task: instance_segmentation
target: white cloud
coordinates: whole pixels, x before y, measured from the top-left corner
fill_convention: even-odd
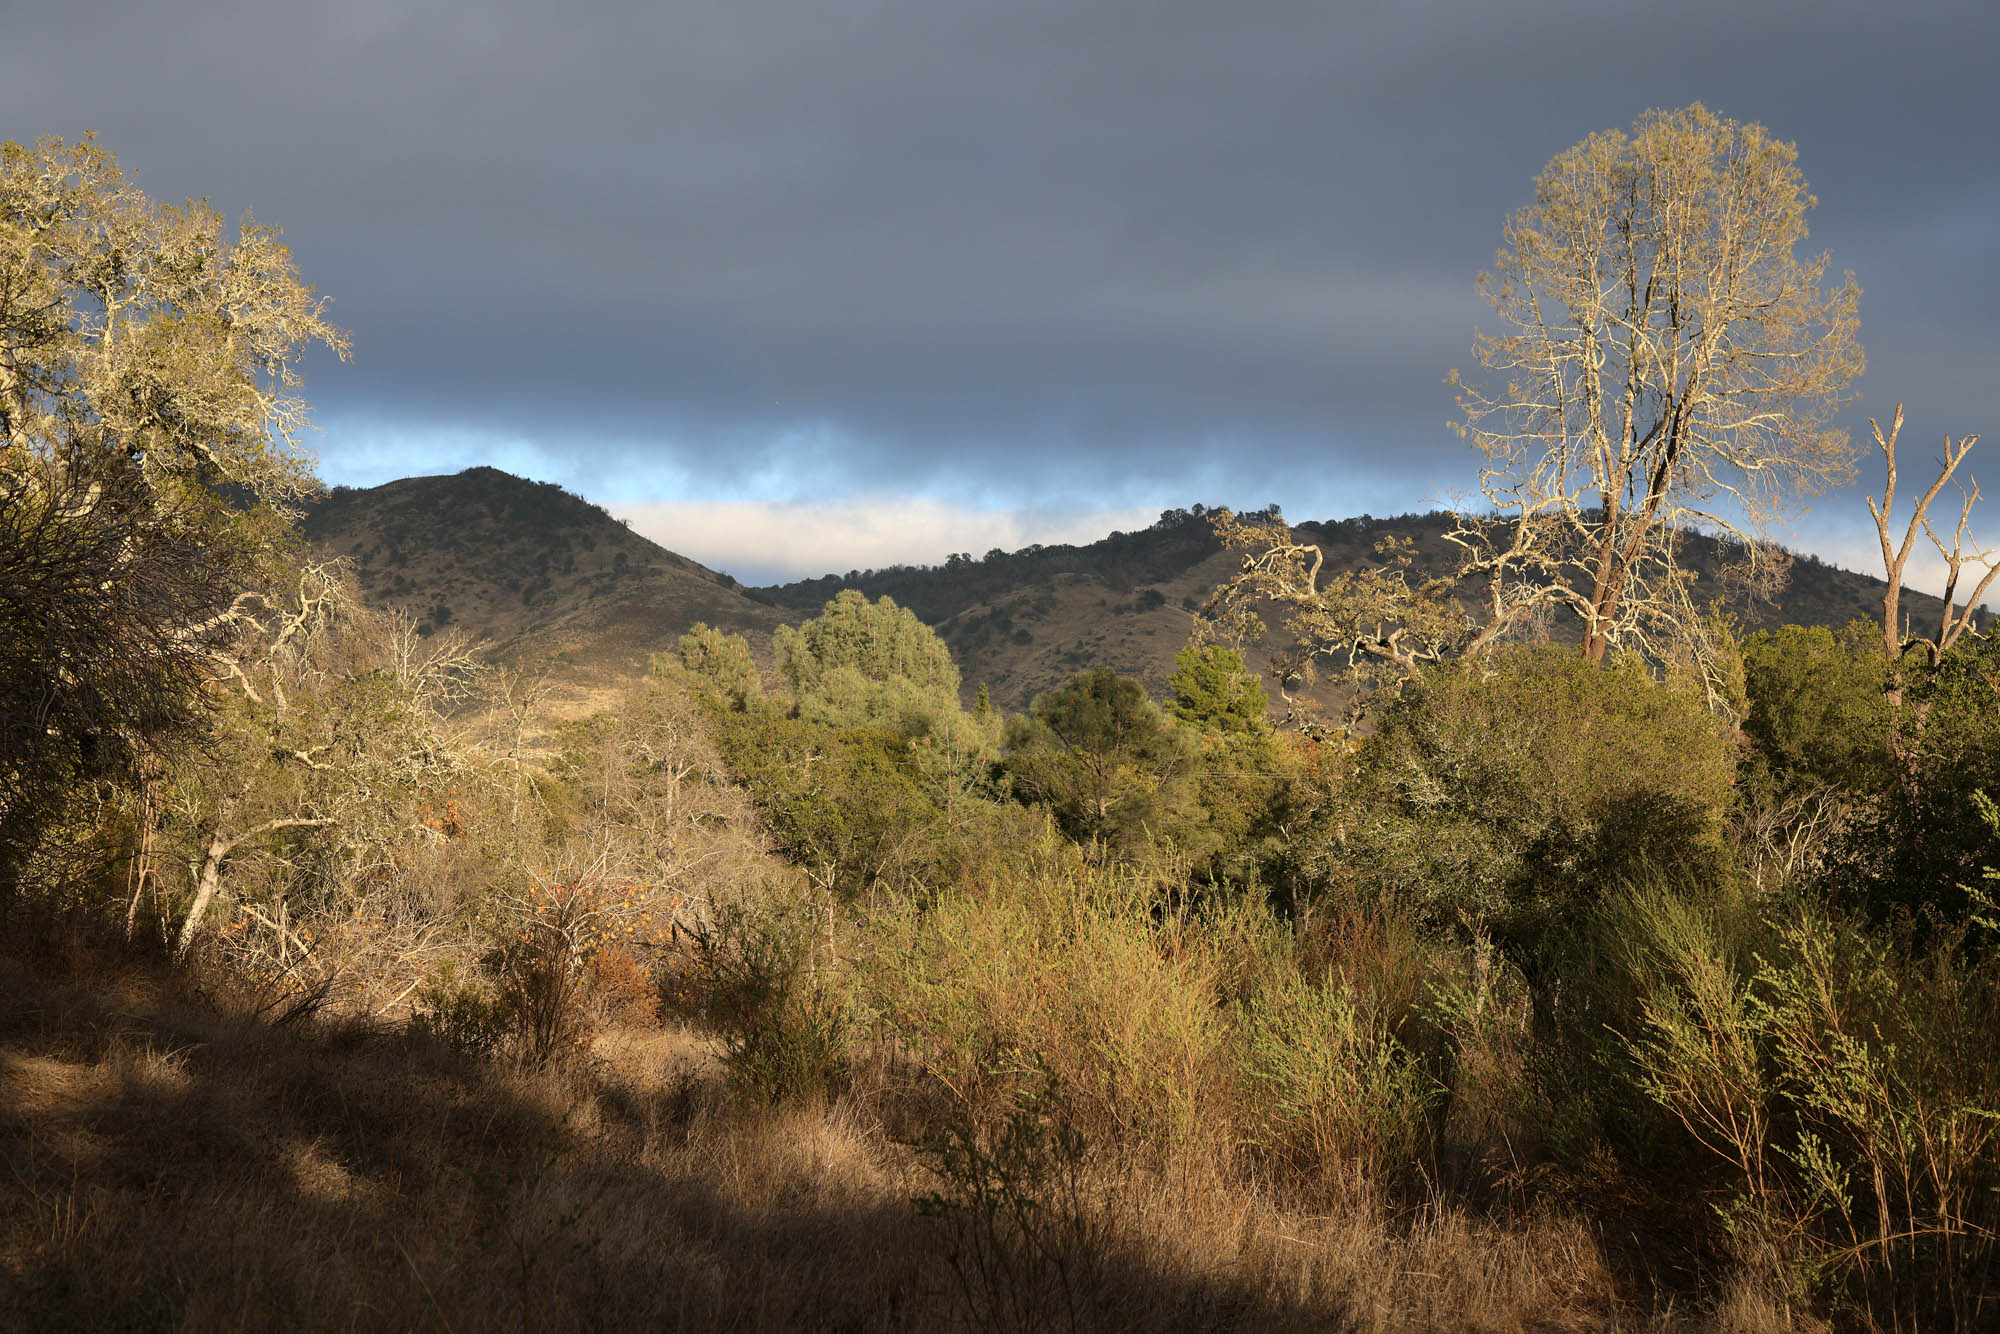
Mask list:
[[[1883,563],[1878,536],[1873,533],[1840,532],[1817,535],[1803,546],[1835,566],[1879,579],[1883,577]],[[1904,578],[1904,587],[1937,596],[1942,596],[1948,573],[1947,563],[1926,538],[1920,535],[1911,552]],[[1984,575],[1984,569],[1974,562],[1961,573],[1961,584],[1955,599],[1961,603]],[[1990,605],[2000,601],[2000,579],[1981,601]],[[1895,538],[1900,544],[1901,534],[1895,533]]]
[[[934,498],[877,495],[844,497],[821,502],[745,501],[659,501],[608,505],[609,512],[660,545],[753,585],[898,564],[937,564],[958,551],[978,557],[996,547],[1011,551],[1030,544],[1085,543],[1100,539],[1113,530],[1142,528],[1157,519],[1157,510],[1134,506],[1019,510],[983,509]]]

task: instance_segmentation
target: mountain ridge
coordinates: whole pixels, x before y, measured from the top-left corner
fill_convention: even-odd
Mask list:
[[[366,489],[333,488],[308,508],[302,527],[315,552],[347,561],[367,602],[406,611],[429,633],[452,625],[487,643],[496,659],[600,684],[634,673],[698,620],[743,635],[766,664],[775,627],[811,618],[841,587],[892,598],[932,626],[951,649],[970,694],[984,684],[1002,707],[1017,708],[1088,666],[1110,666],[1161,694],[1201,602],[1235,571],[1237,559],[1216,540],[1203,506],[1167,510],[1148,529],[1112,533],[1094,543],[1038,545],[931,565],[897,566],[749,588],[637,533],[589,501],[556,487],[480,466],[457,474],[407,478]],[[1737,599],[1733,608],[1748,629],[1794,622],[1837,627],[1879,615],[1884,582],[1794,553],[1790,585],[1770,604]],[[1375,543],[1392,536],[1413,544],[1418,572],[1443,573],[1458,553],[1443,537],[1449,516],[1433,513],[1296,523],[1295,532],[1324,548],[1330,569],[1376,560]],[[1721,592],[1722,549],[1697,535],[1689,562],[1707,587]],[[1935,618],[1940,600],[1911,590],[1904,600],[1914,618]],[[1247,656],[1261,670],[1269,656],[1254,646]]]

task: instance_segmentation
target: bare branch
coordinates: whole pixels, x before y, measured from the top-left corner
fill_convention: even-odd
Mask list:
[[[217,833],[211,838],[196,878],[196,894],[185,918],[176,943],[176,957],[185,957],[197,934],[202,918],[220,885],[222,867],[225,860],[235,849],[246,842],[284,829],[322,827],[336,823],[332,818],[280,817],[265,821],[232,835]]]
[[[1461,647],[1472,628],[1447,579],[1431,579],[1413,585],[1409,576],[1415,552],[1394,537],[1377,544],[1378,563],[1328,574],[1320,546],[1300,541],[1277,514],[1244,518],[1222,509],[1211,520],[1223,544],[1242,553],[1238,573],[1213,594],[1197,619],[1197,638],[1242,640],[1263,635],[1266,627],[1257,607],[1267,605],[1282,609],[1284,629],[1293,646],[1273,655],[1280,695],[1296,707],[1288,688],[1295,682],[1311,684],[1318,659],[1332,660],[1358,679],[1375,666],[1390,669],[1401,680]]]
[[[1882,618],[1882,643],[1885,655],[1899,662],[1912,648],[1924,648],[1927,663],[1933,669],[1976,621],[1979,605],[2000,571],[2000,552],[1968,547],[1971,515],[1981,494],[1976,482],[1968,489],[1961,488],[1961,510],[1949,543],[1938,533],[1930,514],[1933,503],[1949,484],[1979,438],[1976,434],[1944,440],[1944,456],[1936,479],[1916,501],[1898,542],[1892,530],[1894,499],[1899,476],[1897,446],[1904,418],[1903,405],[1898,404],[1887,433],[1871,417],[1870,428],[1885,461],[1885,485],[1880,502],[1871,494],[1866,501],[1877,530],[1886,573]],[[1934,636],[1910,635],[1901,623],[1900,606],[1908,563],[1920,531],[1925,535],[1945,562],[1947,574],[1938,629]],[[1969,567],[1980,574],[1965,602],[1956,600]]]

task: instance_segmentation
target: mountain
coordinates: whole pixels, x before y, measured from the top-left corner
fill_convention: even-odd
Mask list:
[[[318,553],[347,559],[368,602],[407,611],[428,631],[453,626],[489,643],[495,658],[529,669],[547,664],[555,677],[587,689],[630,675],[698,620],[745,634],[759,658],[769,662],[771,630],[812,617],[841,587],[892,598],[938,630],[961,668],[968,694],[986,684],[996,704],[1014,709],[1089,666],[1108,665],[1162,694],[1177,651],[1187,642],[1192,614],[1238,563],[1215,539],[1202,508],[1168,510],[1153,526],[1083,545],[1035,546],[930,566],[897,566],[750,589],[632,532],[600,508],[556,487],[482,467],[451,476],[411,478],[364,490],[336,488],[308,509],[303,530]],[[1750,629],[1791,622],[1836,626],[1879,615],[1883,582],[1795,556],[1789,586],[1772,602],[1724,598]],[[1450,516],[1435,513],[1297,524],[1295,532],[1323,547],[1329,569],[1376,561],[1376,543],[1393,536],[1413,544],[1420,572],[1450,570],[1458,550],[1443,539]],[[1686,550],[1701,599],[1728,593],[1722,547],[1697,536]],[[1936,619],[1938,600],[1911,592],[1904,602],[1916,624]],[[1267,656],[1253,649],[1250,663],[1261,671]]]
[[[986,684],[996,705],[1015,709],[1088,667],[1104,665],[1142,680],[1155,695],[1164,693],[1175,655],[1187,642],[1194,611],[1235,567],[1235,557],[1225,552],[1198,510],[1169,510],[1150,529],[1114,533],[1090,545],[1034,545],[1012,553],[993,551],[981,560],[958,555],[939,566],[895,567],[752,589],[748,593],[796,616],[812,614],[842,587],[857,587],[871,597],[889,596],[933,626],[951,649],[970,690]]]
[[[1107,665],[1143,681],[1155,695],[1163,694],[1175,652],[1186,643],[1193,613],[1217,586],[1237,571],[1239,558],[1216,541],[1202,507],[1166,511],[1152,527],[1083,546],[1033,546],[1014,553],[993,552],[979,560],[957,555],[941,565],[864,571],[748,590],[750,595],[796,615],[808,615],[842,586],[897,600],[934,626],[952,649],[968,682],[987,682],[995,702],[1016,708],[1089,665]],[[1884,581],[1833,567],[1807,554],[1793,554],[1788,584],[1772,599],[1753,598],[1727,577],[1730,552],[1712,538],[1689,536],[1682,562],[1697,574],[1697,601],[1720,597],[1747,630],[1768,629],[1787,623],[1841,627],[1856,619],[1879,619]],[[1461,551],[1445,539],[1453,516],[1436,512],[1295,524],[1299,539],[1321,546],[1329,571],[1378,562],[1377,544],[1391,536],[1414,547],[1414,575],[1443,575],[1455,570]],[[1914,624],[1935,623],[1942,601],[1908,590],[1903,604]],[[1261,671],[1269,655],[1253,649],[1247,657]]]
[[[746,595],[730,576],[715,572],[633,533],[604,510],[551,484],[534,482],[482,466],[451,476],[414,477],[367,489],[334,488],[308,508],[301,526],[316,553],[348,561],[366,602],[411,614],[425,633],[456,626],[502,661],[534,670],[546,664],[565,677],[605,681],[639,670],[651,654],[668,648],[696,620],[742,632],[765,644],[783,613]]]

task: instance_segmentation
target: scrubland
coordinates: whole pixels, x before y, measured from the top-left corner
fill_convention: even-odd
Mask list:
[[[1898,873],[1872,831],[1911,814],[1849,800],[1838,821],[1758,823],[1788,783],[1765,760],[1804,733],[1719,727],[1698,697],[1631,664],[1598,668],[1557,649],[1514,652],[1496,673],[1440,673],[1406,692],[1358,742],[1271,732],[1227,654],[1189,653],[1166,711],[1110,674],[1087,675],[1016,720],[958,706],[951,664],[901,609],[853,600],[784,641],[777,680],[765,682],[740,641],[702,631],[603,714],[559,724],[493,705],[415,727],[455,758],[393,778],[334,823],[291,826],[232,857],[184,955],[191,873],[219,808],[157,802],[151,845],[189,848],[140,874],[142,804],[82,801],[28,863],[40,889],[10,897],[0,1048],[6,1320],[21,1328],[1685,1329],[1976,1328],[1992,1321],[2000,1078],[1990,898],[1874,911],[1830,878],[1868,854],[1876,886],[1924,886],[1933,864]],[[297,765],[250,747],[197,761],[186,792],[225,790],[239,824],[266,798],[299,808]],[[1745,645],[1746,699],[1836,677],[1800,659],[1838,645],[1803,634]],[[289,658],[291,711],[348,708],[338,682],[370,661],[352,628],[330,673]]]
[[[80,988],[9,960],[6,989],[7,1322],[19,1328],[752,1328],[757,1329],[1594,1327],[1618,1302],[1596,1242],[1582,1223],[1539,1217],[1501,1226],[1448,1210],[1389,1223],[1359,1201],[1310,1212],[1216,1176],[1213,1165],[1116,1170],[1097,1162],[1059,1180],[1030,1165],[994,1214],[884,1123],[912,1118],[886,1072],[859,1076],[840,1096],[774,1107],[747,1103],[720,1078],[709,1038],[679,1027],[603,1033],[591,1055],[554,1069],[478,1060],[388,1026],[330,1022],[282,1028],[139,969]]]
[[[1712,590],[1769,600],[1786,563],[1760,536],[1798,500],[1853,473],[1840,413],[1861,367],[1856,286],[1796,249],[1813,203],[1790,145],[1696,105],[1589,138],[1550,162],[1483,284],[1502,331],[1476,341],[1483,376],[1454,377],[1483,497],[1430,539],[1343,525],[1335,560],[1270,510],[1199,516],[1238,563],[1210,595],[1137,589],[1142,544],[1111,544],[1122,614],[1191,630],[1163,692],[1089,657],[1103,627],[1035,668],[1080,672],[1006,714],[917,615],[849,588],[759,646],[699,624],[638,671],[639,642],[739,594],[630,540],[545,540],[582,501],[530,487],[544,539],[496,545],[458,523],[408,578],[415,520],[348,524],[348,556],[420,603],[421,623],[362,606],[350,570],[306,551],[296,520],[315,495],[298,357],[350,347],[270,226],[149,202],[91,138],[0,147],[0,1161],[0,1323],[24,1329],[1973,1330],[2000,1327],[2000,652],[1978,607],[2000,563],[1971,544],[1972,486],[1955,528],[1930,514],[1975,440],[1949,440],[1933,485],[1894,502],[1901,409],[1882,429],[1880,620],[1749,633]],[[1026,592],[956,625],[959,647],[1033,644],[1044,595]],[[1920,536],[1949,570],[1942,604],[1899,601]],[[1063,571],[1001,557],[961,580]],[[498,655],[453,637],[462,622],[512,636]]]

